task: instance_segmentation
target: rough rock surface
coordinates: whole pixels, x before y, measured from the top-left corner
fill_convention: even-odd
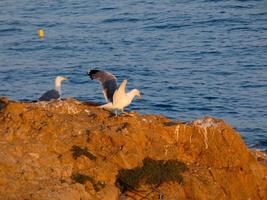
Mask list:
[[[84,103],[72,99],[61,101],[28,103],[7,101],[2,101],[0,109],[0,195],[1,199],[72,200],[102,199],[106,200],[125,199],[195,199],[200,200],[219,199],[267,199],[267,176],[266,155],[250,151],[246,146],[237,132],[222,120],[207,117],[189,123],[175,122],[162,116],[150,115],[140,115],[136,113],[116,117],[108,112],[98,108],[94,104]],[[144,158],[163,161],[174,160],[184,164],[187,168],[181,173],[182,181],[164,181],[156,185],[150,185],[141,180],[138,187],[131,190],[122,191],[117,183],[119,170],[142,167]]]

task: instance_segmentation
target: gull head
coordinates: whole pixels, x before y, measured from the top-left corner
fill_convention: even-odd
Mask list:
[[[134,96],[135,96],[139,99],[141,99],[141,92],[137,89],[133,89]]]
[[[60,83],[65,80],[69,80],[69,78],[67,77],[61,76],[57,76],[55,80],[55,86],[58,87],[62,84]]]
[[[89,70],[91,71],[87,72],[87,74],[91,79],[92,80],[96,79],[95,78],[95,74],[101,71],[99,70],[98,70],[92,69],[94,70]]]
[[[64,80],[69,80],[69,78],[67,77],[61,76],[57,76],[55,80],[57,82],[62,82]]]

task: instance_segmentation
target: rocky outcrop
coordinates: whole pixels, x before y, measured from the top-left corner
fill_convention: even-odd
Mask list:
[[[267,176],[266,155],[252,152],[248,149],[237,132],[222,120],[207,117],[189,123],[175,122],[162,116],[152,115],[140,115],[134,112],[117,117],[93,104],[80,102],[76,100],[71,99],[62,101],[27,103],[6,101],[0,105],[0,192],[1,199],[48,199],[68,200],[107,199],[196,199],[200,200],[217,199],[267,199]]]

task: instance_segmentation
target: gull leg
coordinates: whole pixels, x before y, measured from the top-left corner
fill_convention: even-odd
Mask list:
[[[119,115],[123,114],[123,110],[118,109],[118,111]]]
[[[122,113],[127,115],[128,113],[124,111],[124,109],[121,110]]]
[[[113,109],[113,111],[112,111],[115,115],[117,118],[118,116],[123,114],[124,115],[133,117],[135,115],[125,112],[125,110],[124,112],[122,108],[122,110],[118,109]]]
[[[112,109],[111,112],[116,115],[114,116],[117,117],[121,114],[119,109],[115,108],[117,109]]]
[[[115,109],[115,114],[117,118],[118,115],[118,109]]]
[[[122,114],[123,114],[127,115],[128,113],[124,111],[124,109],[121,110]]]

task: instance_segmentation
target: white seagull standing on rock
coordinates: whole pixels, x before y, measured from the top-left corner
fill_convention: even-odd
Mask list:
[[[61,97],[61,82],[65,80],[69,80],[69,78],[62,76],[57,76],[55,79],[55,89],[49,90],[42,95],[38,100],[41,101],[48,101],[56,99],[60,99]]]
[[[141,95],[139,90],[137,89],[133,89],[129,92],[126,93],[125,90],[127,82],[127,80],[124,80],[119,87],[115,92],[113,96],[113,102],[108,103],[104,105],[100,106],[100,108],[103,108],[107,110],[114,111],[116,115],[117,116],[119,112],[124,113],[124,108],[130,105],[135,96],[136,96],[140,99],[141,99]]]
[[[108,102],[108,99],[110,102],[99,107],[110,111],[113,111],[116,115],[117,116],[119,112],[121,113],[125,113],[124,108],[130,105],[135,96],[136,96],[141,99],[141,95],[139,90],[137,89],[133,89],[130,91],[126,93],[125,89],[126,89],[127,80],[123,80],[123,81],[119,87],[117,89],[117,84],[116,80],[117,80],[115,76],[108,72],[101,71],[97,70],[91,70],[88,74],[92,80],[93,79],[99,80],[102,85],[103,91],[105,98]]]

